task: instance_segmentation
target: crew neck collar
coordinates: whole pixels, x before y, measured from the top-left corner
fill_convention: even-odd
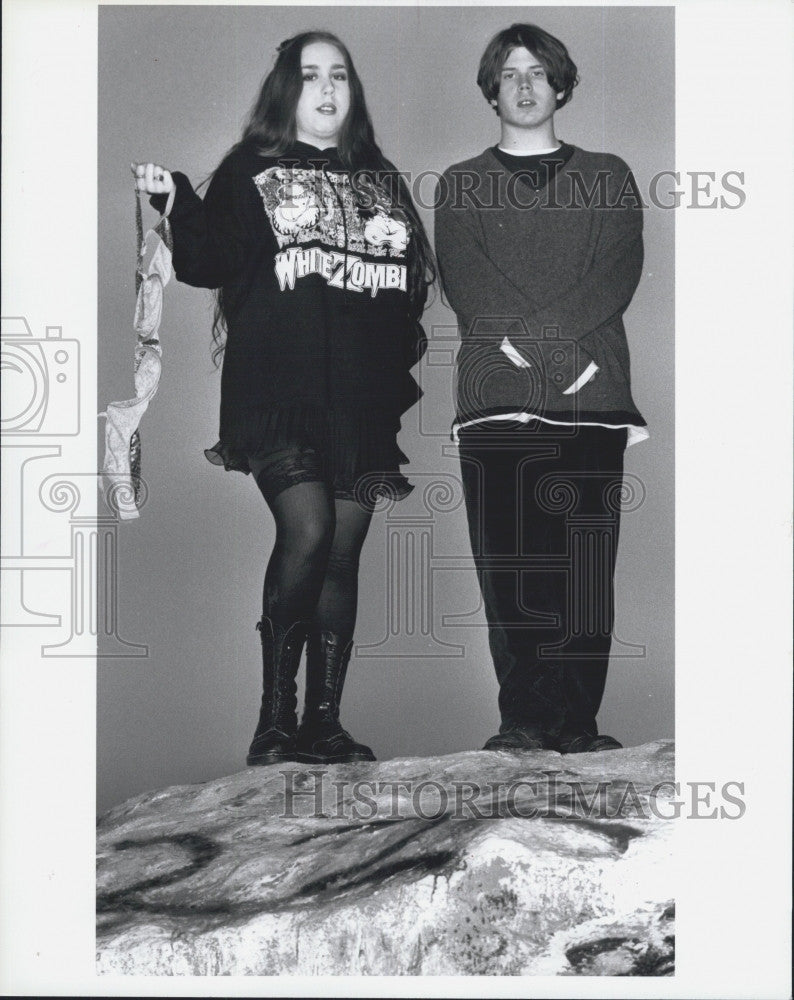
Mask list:
[[[527,157],[536,156],[539,157],[551,157],[558,156],[565,161],[560,168],[564,170],[570,166],[572,160],[576,159],[577,155],[579,151],[579,147],[562,141],[559,148],[550,153],[526,154]],[[519,157],[509,153],[505,153],[496,145],[487,147],[485,151],[502,169],[508,169],[499,157],[503,156],[518,160],[526,157]]]
[[[514,150],[506,149],[497,143],[495,148],[500,152],[510,156],[526,158],[526,157],[548,155],[555,153],[561,152],[564,144],[560,141],[556,147],[537,150]]]
[[[338,150],[337,146],[329,146],[322,149],[306,142],[296,139],[290,148],[291,150],[308,156],[323,157],[330,159],[338,159]]]

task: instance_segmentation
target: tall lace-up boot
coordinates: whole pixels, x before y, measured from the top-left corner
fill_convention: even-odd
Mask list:
[[[307,679],[304,712],[297,735],[295,760],[327,764],[358,761],[372,761],[376,759],[370,748],[353,740],[350,734],[342,728],[339,720],[340,702],[347,669],[352,651],[352,639],[347,640],[333,632],[310,629],[307,645]]]
[[[263,690],[258,724],[245,761],[249,766],[262,765],[295,759],[295,738],[297,726],[297,700],[296,677],[309,624],[307,621],[299,621],[286,628],[275,623],[264,615],[255,627],[260,631],[263,669]]]

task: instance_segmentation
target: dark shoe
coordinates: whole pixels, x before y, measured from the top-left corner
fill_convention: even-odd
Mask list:
[[[577,735],[560,737],[558,748],[562,754],[575,753],[589,753],[615,750],[623,748],[622,744],[608,735],[593,735],[585,733]]]
[[[340,704],[347,668],[352,651],[352,639],[346,642],[335,633],[311,629],[307,644],[307,676],[304,714],[297,734],[295,760],[325,764],[377,760],[370,748],[355,741],[341,725],[339,719]]]
[[[535,728],[514,726],[489,738],[482,750],[495,751],[526,751],[550,749],[554,748],[553,741],[541,731]]]
[[[308,622],[299,621],[286,628],[274,623],[270,618],[264,616],[256,626],[261,635],[263,674],[263,690],[258,723],[246,760],[248,766],[257,766],[295,759],[295,737],[297,726],[296,708],[297,704],[296,677],[308,628]]]

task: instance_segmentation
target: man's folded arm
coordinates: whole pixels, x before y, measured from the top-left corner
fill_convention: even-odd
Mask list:
[[[534,302],[508,278],[486,253],[469,219],[470,212],[455,209],[442,203],[436,211],[436,248],[444,290],[453,309],[469,326],[477,317],[504,318],[521,317],[531,338],[542,338],[544,328],[557,327],[561,338],[579,341],[613,317],[622,313],[630,302],[640,280],[643,265],[642,210],[638,207],[605,208],[602,231],[591,266],[581,280],[556,299],[541,306]],[[490,324],[495,337],[501,331],[498,324]],[[614,196],[617,179],[610,186],[610,195]]]
[[[435,223],[435,247],[444,291],[453,310],[463,321],[467,329],[461,329],[461,335],[466,336],[475,319],[505,320],[503,334],[519,317],[526,324],[531,313],[537,308],[503,272],[486,253],[470,219],[471,213],[442,203],[436,210]],[[487,325],[496,337],[499,322]]]
[[[642,233],[643,221],[641,207],[616,207],[604,209],[602,229],[590,268],[580,281],[555,300],[532,312],[527,318],[531,331],[558,325],[561,337],[578,341],[627,308],[636,290],[642,274],[644,254]]]

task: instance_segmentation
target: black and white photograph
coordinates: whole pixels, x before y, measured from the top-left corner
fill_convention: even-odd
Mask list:
[[[3,993],[37,995],[790,996],[791,484],[791,7],[785,3],[693,3],[573,6],[5,3],[3,217],[2,867]]]

